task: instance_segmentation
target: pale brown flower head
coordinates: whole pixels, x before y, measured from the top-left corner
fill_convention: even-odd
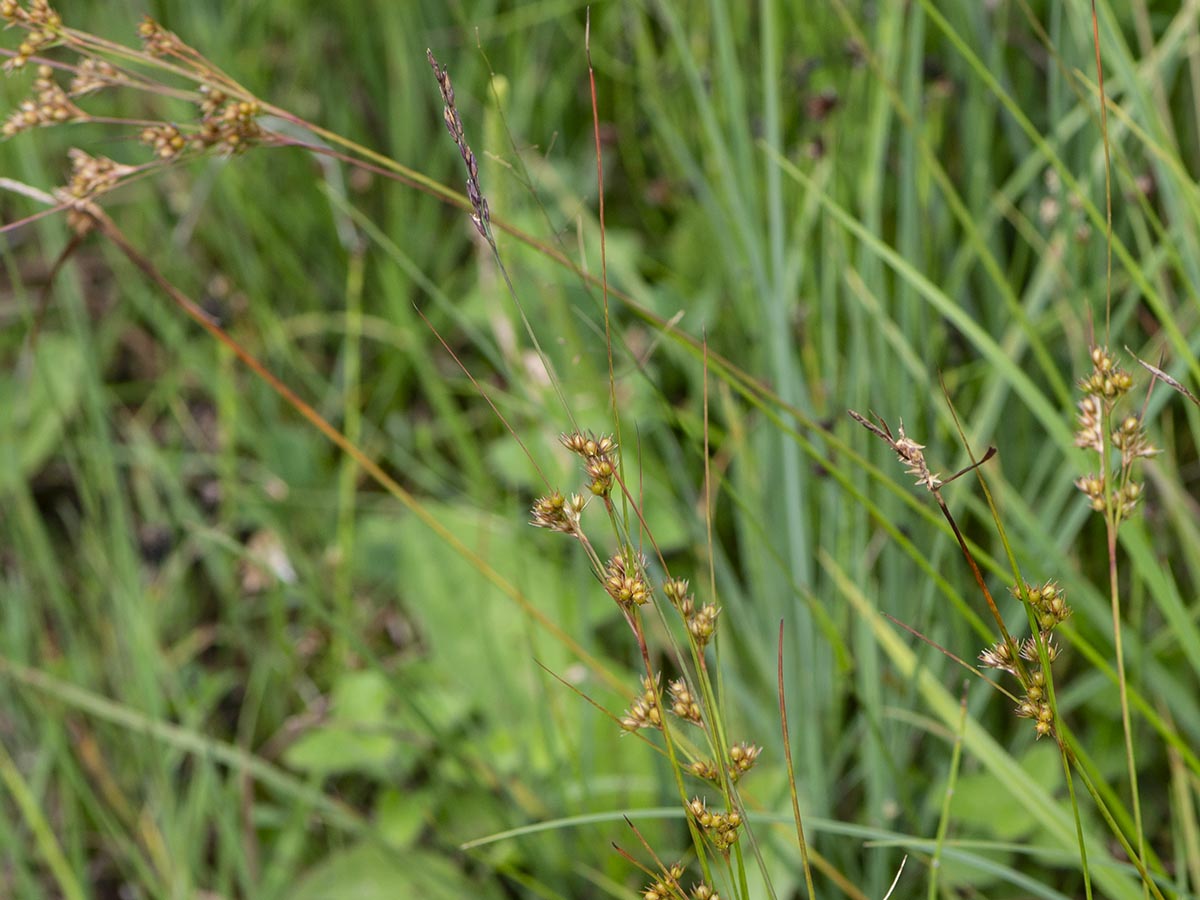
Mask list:
[[[606,567],[603,581],[606,591],[625,609],[643,605],[650,600],[652,592],[650,586],[645,577],[646,558],[641,555],[629,562],[620,554],[611,557]]]
[[[679,718],[696,725],[702,725],[701,709],[699,704],[687,685],[686,681],[682,678],[669,682],[668,687],[670,698],[670,708],[672,713]]]
[[[877,417],[878,425],[853,410],[848,410],[848,414],[856,421],[887,443],[897,455],[899,461],[906,465],[906,473],[916,476],[918,485],[923,486],[933,492],[937,492],[943,483],[937,474],[931,472],[923,455],[924,445],[919,444],[907,436],[901,419],[898,429],[898,436],[893,435],[885,420]]]
[[[1112,445],[1120,451],[1122,459],[1122,465],[1127,468],[1138,458],[1149,458],[1161,452],[1150,444],[1141,425],[1140,419],[1134,415],[1128,415],[1114,430],[1112,434]]]
[[[87,114],[74,103],[68,94],[54,79],[54,71],[51,67],[43,65],[38,67],[37,76],[33,84],[31,96],[21,102],[0,128],[0,134],[6,139],[33,127],[46,127],[87,118]]]
[[[901,419],[898,428],[898,437],[893,444],[893,448],[897,454],[899,461],[907,465],[906,474],[916,476],[918,485],[924,486],[931,491],[935,491],[943,484],[937,474],[931,473],[925,460],[923,454],[924,445],[918,444],[905,434],[904,426]]]
[[[1112,402],[1122,396],[1132,387],[1133,381],[1129,373],[1119,368],[1114,358],[1106,348],[1093,347],[1091,354],[1093,369],[1089,375],[1079,381],[1079,387],[1087,394]]]
[[[1055,581],[1049,580],[1039,586],[1025,583],[1025,592],[1031,604],[1040,630],[1047,633],[1071,616],[1072,610],[1066,603],[1065,594]],[[1014,585],[1009,591],[1018,598],[1022,599],[1022,592]]]
[[[1102,451],[1104,441],[1100,402],[1095,396],[1089,394],[1083,397],[1079,402],[1078,428],[1076,432],[1075,441],[1076,446],[1092,450],[1098,453]]]
[[[719,851],[725,851],[738,841],[738,830],[742,823],[740,814],[735,811],[724,813],[710,811],[703,800],[697,797],[688,802],[684,807],[705,835]]]
[[[1093,510],[1100,511],[1106,508],[1105,487],[1103,478],[1090,473],[1077,479],[1074,483],[1076,487],[1088,497],[1089,504]]]
[[[663,877],[643,889],[642,894],[644,900],[676,900],[681,894],[679,881],[685,870],[683,864],[678,862],[671,865]]]
[[[736,781],[754,766],[762,751],[762,747],[745,742],[740,742],[730,747],[729,751],[730,769],[731,778]]]
[[[537,499],[531,510],[532,518],[530,524],[557,532],[569,534],[578,534],[581,514],[586,505],[586,499],[575,493],[569,499],[557,490],[548,495]]]
[[[659,675],[652,681],[648,677],[642,676],[642,693],[632,701],[629,708],[620,721],[623,729],[630,732],[645,728],[654,728],[661,729],[662,722],[658,704]]]
[[[160,56],[175,55],[182,51],[185,45],[175,34],[167,30],[156,21],[149,16],[145,16],[138,27],[138,35],[142,42],[144,50],[152,56]]]
[[[706,646],[715,632],[716,620],[721,610],[714,604],[706,604],[696,610],[693,598],[687,597],[681,605],[680,610],[687,628],[701,651]]]
[[[79,64],[70,86],[72,96],[78,96],[94,92],[112,86],[120,77],[115,67],[106,61],[91,57],[85,57]]]
[[[3,0],[0,4],[0,16],[5,22],[25,29],[27,34],[18,46],[16,53],[3,65],[4,70],[10,72],[23,68],[34,55],[58,41],[63,27],[62,17],[44,0],[33,0],[25,7],[15,0]]]
[[[1007,642],[998,642],[990,648],[983,650],[978,657],[985,666],[1016,674],[1016,667],[1012,653]]]
[[[1034,663],[1039,659],[1038,644],[1035,637],[1029,636],[1022,643],[1019,651],[1021,658]],[[1059,654],[1059,647],[1043,633],[1046,644],[1047,658],[1051,663],[1055,661]],[[1039,671],[1034,673],[1035,678],[1040,677],[1044,682],[1044,675]]]

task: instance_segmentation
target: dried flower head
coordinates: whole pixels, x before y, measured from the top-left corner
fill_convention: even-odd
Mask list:
[[[1075,443],[1097,454],[1101,463],[1100,475],[1088,474],[1076,480],[1076,487],[1087,496],[1090,506],[1096,511],[1114,514],[1116,523],[1131,514],[1142,494],[1142,484],[1133,478],[1133,465],[1137,460],[1154,456],[1159,452],[1148,440],[1139,416],[1130,414],[1118,419],[1116,409],[1120,400],[1132,387],[1132,376],[1117,366],[1115,359],[1106,348],[1093,347],[1091,352],[1092,372],[1078,383],[1086,395],[1080,402],[1079,423]],[[1119,451],[1119,469],[1111,472],[1106,450],[1109,444]],[[1143,363],[1157,378],[1161,370]]]
[[[1016,666],[1013,657],[1013,652],[1007,642],[999,642],[979,654],[980,661],[986,666],[1015,674]]]
[[[1038,738],[1044,737],[1053,733],[1053,712],[1048,701],[1044,699],[1035,700],[1027,697],[1016,706],[1016,713],[1019,717],[1035,719],[1035,731]]]
[[[918,444],[906,435],[902,419],[898,427],[898,434],[894,436],[886,422],[881,419],[877,425],[853,410],[848,410],[849,415],[888,444],[897,455],[899,461],[907,465],[906,474],[916,476],[917,484],[935,492],[944,484],[937,474],[931,473],[923,454],[924,445]]]
[[[548,495],[537,499],[534,503],[531,510],[532,519],[530,525],[568,534],[578,534],[581,514],[588,502],[581,495],[572,494],[569,499],[557,490]]]
[[[597,436],[591,432],[572,432],[560,435],[560,443],[569,450],[585,459],[602,458],[611,458],[618,448],[617,443],[608,435]]]
[[[1076,487],[1088,497],[1089,504],[1093,510],[1100,511],[1106,509],[1105,484],[1102,477],[1090,473],[1077,479],[1074,483]]]
[[[1101,406],[1099,400],[1095,396],[1088,394],[1079,401],[1079,425],[1076,433],[1075,442],[1076,446],[1092,450],[1098,453],[1103,451],[1103,431]]]
[[[105,157],[94,157],[77,148],[72,148],[68,153],[72,166],[72,175],[66,186],[55,189],[54,197],[68,208],[68,224],[76,234],[85,234],[93,227],[96,208],[92,202],[94,198],[110,190],[117,185],[122,177],[135,171],[134,167],[123,165]]]
[[[1079,381],[1079,386],[1084,393],[1111,401],[1118,399],[1132,387],[1132,378],[1129,373],[1118,367],[1114,358],[1106,348],[1093,347],[1091,353],[1093,369],[1089,375]]]
[[[1121,462],[1123,467],[1128,468],[1137,458],[1148,458],[1158,454],[1159,450],[1151,445],[1146,437],[1139,418],[1135,415],[1129,415],[1112,431],[1112,444],[1121,452]]]
[[[238,100],[227,98],[222,91],[212,90],[205,92],[203,88],[200,104],[202,118],[194,139],[195,148],[203,150],[213,148],[227,156],[243,152],[263,139],[264,133],[257,119],[262,113],[261,105],[255,100]]]

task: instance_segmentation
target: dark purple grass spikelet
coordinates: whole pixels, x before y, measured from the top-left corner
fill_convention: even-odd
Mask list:
[[[448,130],[459,150],[467,170],[468,177],[466,183],[467,195],[473,207],[472,221],[482,237],[490,242],[488,228],[490,217],[488,205],[479,188],[477,162],[474,154],[467,143],[461,119],[456,107],[454,91],[447,70],[438,63],[431,50],[427,50],[427,58],[435,74],[445,106],[443,113],[444,121]]]

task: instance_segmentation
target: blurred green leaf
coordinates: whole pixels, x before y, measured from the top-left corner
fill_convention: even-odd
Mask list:
[[[77,410],[83,384],[80,379],[84,366],[83,353],[77,342],[61,334],[45,333],[39,336],[28,370],[0,371],[0,489],[28,478],[40,469],[58,448],[66,426]]]
[[[391,690],[386,678],[378,671],[348,672],[338,680],[332,692],[329,722],[304,735],[289,747],[284,755],[285,763],[295,769],[321,775],[349,772],[369,772],[382,776],[392,772],[402,745],[392,734],[385,733],[394,719],[390,705]]]
[[[287,895],[292,900],[397,900],[404,898],[427,900],[462,900],[465,896],[481,900],[491,900],[501,895],[492,887],[469,878],[456,863],[434,853],[418,850],[392,853],[370,844],[361,844],[331,856],[301,879]]]

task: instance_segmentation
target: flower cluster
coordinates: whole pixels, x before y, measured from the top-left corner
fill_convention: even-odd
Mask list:
[[[762,747],[743,742],[730,746],[728,754],[728,774],[731,782],[735,783],[755,765],[762,751]],[[707,760],[696,760],[689,767],[689,772],[699,778],[717,784],[721,781],[722,773],[714,762]]]
[[[81,60],[72,79],[70,89],[72,96],[79,96],[112,86],[120,80],[120,76],[115,67],[107,61],[92,57],[88,57]]]
[[[614,600],[623,608],[627,610],[635,606],[642,606],[650,600],[652,592],[651,588],[645,577],[646,559],[640,555],[627,561],[624,556],[617,554],[610,558],[606,566],[603,581],[605,589]]]
[[[1025,582],[1023,589],[1015,586],[1010,589],[1013,595],[1028,601],[1040,635],[1027,637],[1016,650],[1016,654],[1028,665],[1021,665],[1014,657],[1014,647],[1006,642],[1000,642],[981,652],[979,658],[985,666],[1008,672],[1020,679],[1025,693],[1016,710],[1018,716],[1035,719],[1035,732],[1039,738],[1053,733],[1053,711],[1046,692],[1046,675],[1042,668],[1039,650],[1039,639],[1044,645],[1048,662],[1054,663],[1060,651],[1050,636],[1053,630],[1071,615],[1071,609],[1066,603],[1064,593],[1054,581],[1047,581],[1038,587]]]
[[[574,432],[561,435],[560,442],[569,450],[584,459],[585,472],[589,479],[588,489],[595,495],[607,497],[611,493],[617,468],[617,444],[610,436],[604,435],[597,437],[591,433]]]
[[[699,650],[703,650],[714,634],[716,621],[720,608],[714,604],[710,603],[697,607],[694,597],[688,593],[689,583],[684,579],[671,579],[663,585],[663,591],[672,604],[679,612],[689,633],[695,641]]]
[[[37,74],[30,97],[22,101],[0,128],[0,135],[7,139],[27,129],[49,126],[86,118],[86,114],[72,101],[68,92],[55,81],[53,69],[45,64],[37,67]]]
[[[668,683],[668,689],[671,700],[671,712],[680,719],[696,725],[702,725],[702,714],[700,705],[692,694],[685,680],[681,678]]]
[[[686,806],[686,810],[700,828],[702,832],[718,851],[727,851],[738,839],[738,830],[742,823],[741,815],[735,811],[724,813],[710,811],[703,799],[697,797],[692,799]]]
[[[256,100],[238,100],[215,88],[204,86],[201,90],[200,108],[202,117],[193,141],[194,146],[202,150],[213,148],[225,155],[239,154],[263,139],[264,133],[257,120],[262,113],[261,105]]]
[[[530,524],[558,532],[569,534],[579,534],[580,517],[587,504],[585,498],[575,493],[568,499],[561,492],[553,491],[552,493],[535,501],[531,511],[532,519]]]
[[[1047,581],[1039,587],[1026,583],[1024,593],[1015,586],[1009,589],[1013,595],[1019,598],[1027,597],[1032,609],[1039,628],[1045,636],[1054,628],[1071,616],[1071,609],[1066,603],[1064,593],[1055,581]]]
[[[0,0],[0,17],[7,23],[25,28],[27,34],[19,45],[15,54],[4,65],[5,71],[14,71],[24,67],[32,57],[40,51],[59,41],[63,26],[62,17],[44,0],[31,0],[27,7],[23,7],[17,0]]]
[[[731,778],[735,781],[751,770],[757,761],[762,751],[762,747],[743,742],[739,742],[729,748],[729,757]]]
[[[1092,372],[1078,383],[1085,395],[1079,402],[1078,424],[1075,440],[1076,445],[1094,452],[1100,463],[1100,473],[1088,473],[1075,480],[1076,487],[1087,496],[1090,505],[1095,511],[1111,513],[1116,523],[1131,514],[1143,493],[1143,484],[1133,478],[1133,465],[1139,459],[1153,456],[1159,451],[1148,442],[1139,416],[1127,414],[1118,421],[1116,413],[1117,405],[1133,386],[1132,376],[1116,365],[1115,358],[1104,348],[1094,346],[1091,352]],[[1119,462],[1114,466],[1108,462],[1108,444],[1119,452]]]
[[[646,887],[642,892],[643,900],[677,900],[685,896],[679,882],[685,869],[681,863],[676,863],[669,867],[662,877]],[[720,896],[710,887],[706,883],[694,884],[690,893],[691,900],[720,900]]]
[[[661,675],[648,672],[641,677],[640,690],[617,720],[625,733],[659,729],[668,741],[673,737],[665,713],[702,730],[714,759],[697,758],[699,751],[688,741],[681,742],[684,772],[726,789],[754,768],[763,748],[745,740],[726,747],[716,740],[718,710],[707,709],[704,699],[710,690],[703,654],[715,635],[720,609],[715,603],[698,603],[684,578],[666,577],[661,584],[662,595],[679,616],[693,652],[701,658],[696,672],[685,671],[667,682],[664,696]],[[588,554],[595,574],[607,594],[616,602],[646,655],[648,650],[640,609],[655,598],[646,560],[626,534],[618,527],[619,551],[605,560],[594,548],[580,520],[588,498],[599,496],[610,513],[616,513],[609,497],[618,480],[618,444],[611,436],[585,431],[574,431],[560,435],[561,445],[582,460],[588,489],[569,498],[557,489],[535,501],[532,508],[532,525],[575,536]],[[725,852],[737,841],[742,819],[738,812],[720,813],[709,811],[702,800],[688,802],[687,811],[708,843]],[[708,884],[694,885],[689,895],[680,885],[681,866],[662,871],[662,877],[642,890],[645,898],[674,898],[678,900],[721,900]]]
[[[184,50],[186,45],[173,33],[167,30],[159,23],[149,16],[145,16],[138,27],[138,35],[142,42],[143,49],[152,56],[159,57],[171,55],[180,55]]]
[[[643,692],[633,700],[625,715],[621,720],[622,727],[627,731],[634,731],[644,728],[652,728],[661,729],[662,723],[658,702],[658,678],[652,681],[649,677],[643,676],[642,681]]]
[[[54,196],[67,207],[67,223],[75,234],[86,234],[94,224],[93,214],[96,209],[90,204],[93,198],[110,190],[126,175],[134,171],[134,167],[123,165],[105,157],[94,157],[76,147],[69,151],[72,168],[72,175],[66,186],[55,189]]]
[[[918,444],[906,435],[902,419],[898,425],[898,435],[893,435],[887,423],[880,418],[878,425],[853,410],[848,410],[848,414],[856,421],[887,443],[897,455],[898,460],[906,466],[906,473],[917,477],[916,484],[936,493],[944,483],[937,474],[931,472],[923,454],[924,445]]]
[[[678,862],[671,865],[660,879],[649,885],[642,892],[643,900],[666,900],[679,897],[681,893],[679,881],[684,872],[684,866]]]

